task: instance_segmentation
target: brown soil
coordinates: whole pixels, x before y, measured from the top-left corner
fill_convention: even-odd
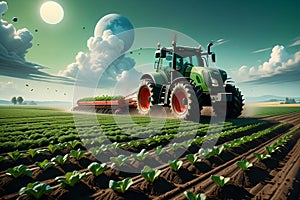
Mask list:
[[[290,123],[289,127],[275,132],[236,148],[224,151],[221,155],[211,157],[210,159],[205,159],[193,165],[183,158],[184,163],[181,169],[177,172],[173,171],[168,165],[161,166],[162,173],[159,178],[152,183],[148,182],[139,175],[119,171],[115,169],[110,169],[106,171],[101,175],[95,178],[90,172],[86,181],[81,181],[73,187],[61,188],[53,179],[57,176],[61,175],[69,171],[79,170],[88,172],[86,168],[92,162],[96,159],[92,157],[85,157],[79,161],[72,159],[70,163],[54,167],[45,171],[35,168],[33,172],[33,178],[24,177],[15,179],[5,175],[5,171],[2,170],[0,181],[0,199],[16,199],[20,188],[30,182],[41,181],[51,185],[54,189],[51,195],[46,195],[41,199],[105,199],[109,200],[118,199],[186,199],[183,192],[187,190],[192,191],[196,193],[203,192],[207,195],[207,199],[299,199],[300,187],[300,170],[300,131],[293,135],[292,139],[269,158],[259,162],[253,154],[253,152],[265,153],[265,145],[271,145],[279,138],[300,124],[300,113],[286,115],[267,118],[262,120],[272,120],[268,125],[269,127],[277,123]],[[127,177],[133,177],[134,183],[126,193],[122,194],[118,193],[108,188],[109,180],[121,180]],[[221,175],[232,179],[222,188],[216,187],[210,178],[211,174]],[[255,165],[246,171],[242,171],[235,163],[239,160],[246,158]],[[245,135],[253,133],[251,129],[250,133],[239,133],[236,135],[224,138],[220,143]],[[103,155],[109,161],[110,156],[118,156],[117,152],[104,152]],[[134,162],[127,168],[133,167],[137,169],[141,168],[142,163]],[[143,162],[148,163],[155,162],[159,163],[163,160],[152,160],[150,159]],[[195,145],[191,151],[198,151]],[[23,196],[19,199],[30,199],[26,196]],[[263,127],[254,131],[262,130],[267,127]],[[32,160],[28,165],[32,164]]]

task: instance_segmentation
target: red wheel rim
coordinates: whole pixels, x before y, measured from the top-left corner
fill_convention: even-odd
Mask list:
[[[186,111],[188,106],[186,100],[187,102],[187,97],[185,93],[182,91],[179,91],[175,92],[175,93],[173,97],[173,107],[175,112],[179,114],[181,114],[185,112]]]
[[[151,95],[150,91],[148,87],[144,87],[142,88],[141,89],[139,95],[139,101],[141,110],[147,111],[148,110],[150,106],[150,102],[149,99]]]

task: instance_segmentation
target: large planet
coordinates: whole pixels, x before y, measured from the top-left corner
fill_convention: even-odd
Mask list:
[[[96,25],[95,27],[94,34],[95,37],[102,37],[104,31],[107,30],[111,30],[113,34],[118,36],[119,39],[123,40],[124,44],[124,48],[122,52],[129,50],[133,43],[134,39],[134,32],[132,23],[125,17],[119,14],[108,14],[100,19]]]

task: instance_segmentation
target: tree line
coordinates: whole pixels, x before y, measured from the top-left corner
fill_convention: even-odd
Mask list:
[[[20,97],[12,97],[11,101],[15,106],[17,103],[21,105],[24,101],[23,97],[19,96]]]

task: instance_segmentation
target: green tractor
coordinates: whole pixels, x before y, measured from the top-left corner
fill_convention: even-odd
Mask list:
[[[191,120],[196,121],[200,119],[200,112],[204,106],[212,106],[216,116],[222,116],[228,118],[236,118],[241,115],[243,109],[244,101],[243,96],[239,90],[233,85],[233,81],[228,78],[227,73],[223,70],[208,66],[210,61],[215,62],[215,53],[211,52],[211,47],[214,43],[209,43],[207,47],[207,52],[204,52],[201,47],[197,48],[177,46],[175,41],[172,41],[172,47],[161,47],[158,42],[158,48],[155,53],[155,62],[154,66],[155,72],[144,74],[142,76],[137,95],[137,108],[140,114],[148,115],[152,109],[158,105],[165,107],[169,107],[172,114],[175,118],[185,120]]]

